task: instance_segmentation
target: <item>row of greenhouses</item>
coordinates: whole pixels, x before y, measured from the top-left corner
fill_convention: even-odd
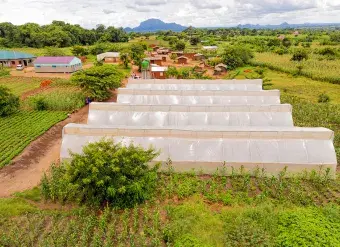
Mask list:
[[[214,173],[217,168],[226,167],[238,168],[243,167],[250,170],[262,168],[269,174],[277,174],[287,166],[289,174],[323,168],[330,168],[334,176],[337,163],[333,140],[333,131],[323,128],[308,128],[294,127],[292,115],[292,107],[288,104],[280,104],[280,92],[276,90],[262,90],[262,80],[155,80],[130,79],[126,88],[118,89],[117,103],[101,103],[95,102],[90,104],[87,124],[70,124],[64,127],[61,154],[61,159],[70,159],[69,151],[81,153],[83,145],[105,138],[110,138],[117,142],[121,142],[126,145],[133,143],[147,148],[153,146],[162,152],[154,161],[162,163],[164,168],[170,158],[175,171],[181,172],[194,170],[208,174]]]

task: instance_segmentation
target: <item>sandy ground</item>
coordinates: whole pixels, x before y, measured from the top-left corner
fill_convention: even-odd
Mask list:
[[[74,113],[67,119],[55,125],[49,130],[26,147],[22,153],[13,160],[13,163],[0,170],[0,197],[7,197],[16,192],[32,188],[38,185],[44,172],[48,169],[51,163],[59,161],[60,149],[62,137],[62,128],[69,123],[87,123],[88,106],[86,106]]]

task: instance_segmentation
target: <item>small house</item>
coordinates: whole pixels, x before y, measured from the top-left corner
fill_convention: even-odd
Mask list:
[[[222,63],[219,64],[215,66],[215,68],[219,68],[223,74],[224,71],[225,72],[227,72],[227,65],[226,65]]]
[[[61,56],[59,57],[38,57],[34,62],[35,72],[38,73],[72,73],[82,69],[82,63],[80,59],[76,57],[72,56]]]
[[[167,60],[167,56],[163,55],[162,57],[161,55],[162,61],[162,62],[166,62]]]
[[[153,49],[153,51],[157,52],[158,48],[159,49],[161,48],[159,46],[155,46],[151,49]]]
[[[155,64],[159,66],[162,66],[162,58],[160,57],[148,57],[150,58],[146,58],[144,59],[150,62],[150,64]]]
[[[183,56],[184,52],[182,51],[175,51],[171,52],[171,55],[175,54],[177,57]]]
[[[15,68],[17,65],[32,66],[32,62],[36,57],[36,56],[26,53],[11,51],[1,50],[0,53],[0,67],[11,67]]]
[[[168,67],[156,66],[152,66],[151,69],[151,75],[152,79],[166,79],[166,72],[168,69]]]
[[[118,63],[120,60],[120,53],[118,52],[107,52],[97,55],[97,61],[103,61],[103,59],[105,63]]]
[[[178,64],[187,64],[188,60],[188,58],[184,56],[181,56],[177,58]]]
[[[159,55],[167,55],[171,52],[170,51],[169,49],[162,48],[164,49],[158,49],[157,52]]]
[[[193,60],[200,61],[204,60],[205,58],[203,54],[199,53],[198,53],[194,55]]]

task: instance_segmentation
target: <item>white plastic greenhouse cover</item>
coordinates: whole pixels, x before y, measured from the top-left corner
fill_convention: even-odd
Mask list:
[[[211,90],[209,91],[218,90],[224,90],[245,91],[261,91],[262,89],[262,85],[258,84],[127,84],[126,88],[133,89],[146,89],[167,90]]]
[[[128,81],[128,85],[135,84],[250,84],[261,85],[262,87],[263,81],[262,79],[246,79],[242,80],[238,79],[226,80],[218,79],[220,80],[208,80],[188,79],[131,79],[131,77]]]
[[[186,90],[150,90],[128,89],[119,89],[118,92],[117,102],[127,104],[142,104],[161,105],[159,104],[168,105],[238,105],[242,104],[247,105],[280,104],[280,93],[278,90],[264,91],[208,91]]]
[[[93,125],[98,125],[102,124],[106,125],[127,126],[156,126],[160,127],[183,126],[193,126],[191,125],[204,126],[212,125],[219,126],[293,126],[292,114],[290,105],[245,106],[244,105],[226,106],[169,106],[132,105],[109,103],[91,103],[87,123]]]
[[[69,124],[63,128],[63,138],[61,152],[61,159],[70,159],[69,151],[81,153],[82,147],[88,143],[98,141],[103,137],[112,138],[117,142],[121,141],[125,145],[132,143],[147,148],[151,145],[162,150],[161,154],[155,161],[165,161],[170,157],[174,168],[179,171],[187,171],[193,168],[202,169],[207,173],[214,173],[217,167],[221,167],[224,161],[235,168],[242,166],[249,169],[265,168],[268,173],[276,174],[288,165],[288,172],[298,172],[315,169],[321,166],[330,168],[334,175],[337,163],[333,142],[333,132],[324,128],[273,127],[230,127],[226,130],[222,127],[204,127],[192,126],[188,128],[173,128],[169,129],[144,127],[115,127],[98,125],[94,126],[90,125]]]

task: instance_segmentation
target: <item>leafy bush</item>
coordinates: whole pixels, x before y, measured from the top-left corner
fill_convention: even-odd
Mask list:
[[[38,97],[33,100],[34,108],[35,110],[42,111],[47,110],[47,106],[46,102],[45,102],[43,97]]]
[[[111,90],[115,89],[121,86],[121,81],[124,77],[123,73],[118,70],[116,66],[106,64],[101,66],[95,66],[87,70],[79,71],[72,75],[71,80],[79,84],[82,89],[92,98],[101,101],[109,98],[111,95],[110,89]]]
[[[158,154],[152,147],[147,150],[132,144],[126,147],[119,143],[114,143],[108,140],[103,140],[96,143],[89,144],[83,148],[83,154],[71,154],[72,159],[69,163],[65,163],[60,166],[52,166],[51,175],[45,175],[41,184],[44,197],[48,199],[64,201],[78,201],[76,202],[97,206],[107,203],[113,206],[122,208],[127,207],[131,207],[142,202],[150,197],[156,187],[157,177],[158,165],[151,167],[147,164],[154,159]]]
[[[299,61],[306,60],[308,59],[308,55],[306,51],[307,50],[301,49],[299,49],[295,51],[291,59],[293,61]]]
[[[279,217],[278,230],[277,245],[280,246],[292,247],[299,246],[340,246],[340,218],[339,207],[334,207],[321,210],[316,208],[297,209],[282,213]]]
[[[323,93],[319,95],[318,98],[318,102],[321,103],[326,103],[330,101],[330,97],[325,93]]]
[[[10,71],[9,70],[4,68],[0,66],[0,77],[9,76],[10,75]]]
[[[0,87],[0,115],[1,117],[10,115],[11,114],[18,110],[19,106],[19,98],[10,92],[10,91],[7,87],[1,86]]]
[[[252,52],[249,48],[245,47],[237,46],[228,46],[226,47],[225,47],[221,55],[222,61],[229,67],[227,68],[234,69],[243,66],[249,63],[249,62],[254,56]]]
[[[88,50],[85,48],[81,46],[74,46],[71,51],[74,56],[83,56],[88,55]]]
[[[185,42],[181,41],[178,41],[175,45],[175,49],[179,51],[181,51],[185,50],[186,45]]]
[[[49,47],[45,48],[45,52],[44,55],[47,56],[64,56],[66,55],[64,51],[65,50],[59,49],[61,48],[52,47]]]

